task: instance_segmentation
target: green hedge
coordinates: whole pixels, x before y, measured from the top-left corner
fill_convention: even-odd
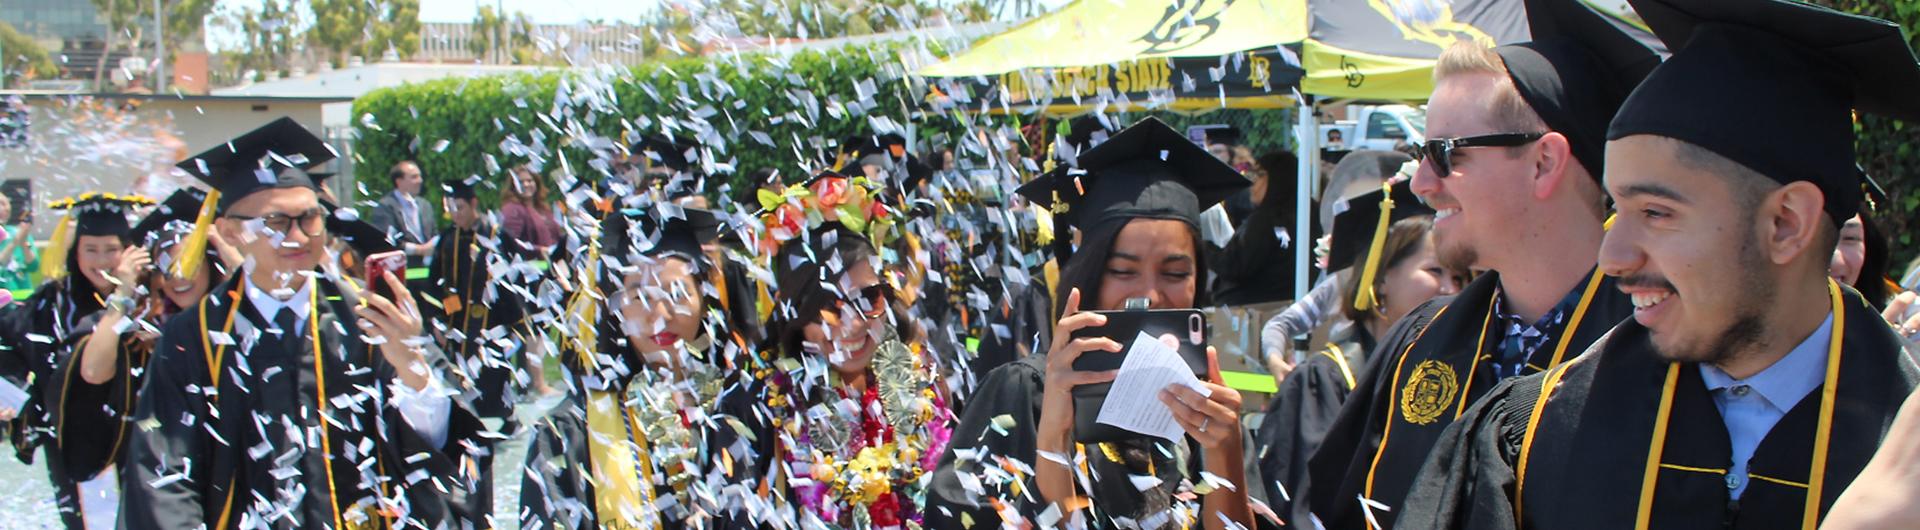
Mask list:
[[[1920,124],[1908,124],[1900,120],[1862,114],[1856,124],[1858,160],[1866,169],[1888,192],[1891,204],[1880,204],[1876,219],[1888,231],[1892,245],[1893,263],[1890,271],[1896,278],[1907,269],[1908,264],[1920,251],[1920,218],[1913,214],[1920,209]],[[1834,8],[1893,21],[1906,29],[1910,46],[1920,47],[1920,0],[1813,0]]]
[[[528,159],[504,152],[502,142],[511,137],[526,145],[545,144],[548,157],[558,151],[577,175],[595,173],[588,162],[597,156],[580,142],[593,135],[618,141],[630,126],[644,133],[660,134],[662,119],[685,120],[702,115],[725,140],[727,150],[715,157],[732,163],[734,170],[717,176],[740,190],[739,181],[756,168],[771,167],[791,176],[847,136],[868,133],[870,117],[885,117],[903,125],[923,89],[911,86],[901,55],[925,53],[916,47],[882,45],[801,52],[784,58],[752,53],[720,58],[679,58],[613,70],[439,80],[373,91],[355,100],[352,115],[358,137],[354,146],[357,201],[390,191],[386,169],[400,160],[417,159],[427,176],[426,195],[437,202],[442,180],[478,175],[497,186],[504,183],[508,169]],[[498,188],[480,188],[482,205],[498,205]],[[556,92],[565,86],[574,100],[556,105]],[[579,101],[588,93],[605,101],[598,106]],[[756,141],[754,131],[764,134],[773,146]],[[862,84],[872,87],[868,97],[859,97]]]

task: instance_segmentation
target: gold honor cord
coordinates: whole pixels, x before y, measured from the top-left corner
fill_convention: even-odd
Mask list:
[[[1820,500],[1823,492],[1832,421],[1837,391],[1845,320],[1845,306],[1838,284],[1829,279],[1828,283],[1834,323],[1828,347],[1826,372],[1821,390],[1821,400],[1803,513],[1802,528],[1812,530],[1818,527]],[[1681,363],[1670,363],[1663,388],[1659,411],[1656,417],[1654,435],[1649,448],[1636,512],[1635,529],[1642,530],[1649,528],[1653,501],[1662,454],[1671,418],[1671,411]],[[1540,404],[1544,404],[1547,394],[1543,391]]]
[[[1349,364],[1344,358],[1344,351],[1336,344],[1330,342],[1327,345],[1327,350],[1323,350],[1321,354],[1326,356],[1333,360],[1341,371],[1344,380],[1349,391],[1353,390],[1357,385],[1356,379]]]

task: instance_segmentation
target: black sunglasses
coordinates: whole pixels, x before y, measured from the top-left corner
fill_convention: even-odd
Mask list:
[[[836,301],[839,305],[851,302],[854,308],[869,318],[877,318],[882,315],[886,307],[885,303],[891,294],[891,290],[888,284],[880,283],[866,287],[854,292],[850,300],[846,297],[836,296]]]
[[[1459,138],[1451,138],[1431,139],[1421,144],[1414,154],[1416,159],[1423,161],[1431,160],[1438,176],[1445,177],[1451,174],[1451,157],[1454,150],[1470,147],[1515,147],[1529,144],[1542,138],[1545,133],[1497,133],[1492,134]]]

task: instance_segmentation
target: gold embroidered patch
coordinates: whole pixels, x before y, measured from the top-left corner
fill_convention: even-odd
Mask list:
[[[1405,421],[1418,425],[1424,425],[1432,423],[1445,411],[1453,401],[1458,390],[1457,375],[1451,366],[1435,360],[1426,360],[1416,366],[1401,392],[1400,404]]]

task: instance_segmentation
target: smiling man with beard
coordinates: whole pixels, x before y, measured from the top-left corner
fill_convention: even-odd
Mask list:
[[[1841,491],[1860,473],[1918,379],[1907,346],[1858,293],[1826,276],[1840,225],[1860,208],[1862,176],[1854,164],[1852,111],[1920,119],[1920,68],[1899,27],[1889,22],[1785,1],[1635,0],[1633,6],[1676,54],[1629,97],[1610,127],[1605,184],[1620,212],[1601,249],[1600,266],[1633,300],[1635,315],[1572,363],[1501,386],[1447,431],[1406,503],[1401,522],[1418,528],[1815,528]]]
[[[1659,62],[1659,55],[1577,0],[1539,0],[1526,2],[1535,41],[1489,49],[1470,42],[1458,44],[1441,55],[1435,68],[1436,87],[1429,104],[1429,136],[1410,188],[1437,211],[1432,231],[1440,261],[1456,269],[1488,270],[1454,297],[1433,300],[1410,313],[1384,335],[1309,465],[1306,484],[1294,483],[1292,497],[1307,497],[1313,514],[1329,529],[1389,528],[1416,474],[1446,427],[1503,379],[1549,369],[1575,356],[1631,313],[1629,302],[1594,266],[1606,219],[1604,191],[1599,187],[1607,122],[1630,90]]]

